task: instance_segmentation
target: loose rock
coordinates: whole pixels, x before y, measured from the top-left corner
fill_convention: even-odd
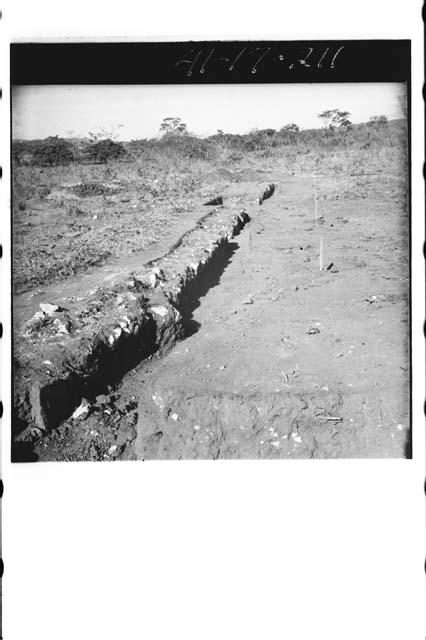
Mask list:
[[[52,314],[56,312],[60,309],[58,305],[56,305],[49,303],[40,303],[40,307],[43,313],[49,316],[54,315]]]
[[[73,412],[72,417],[73,419],[77,419],[82,416],[88,413],[90,407],[90,403],[85,399],[83,399],[79,407]]]

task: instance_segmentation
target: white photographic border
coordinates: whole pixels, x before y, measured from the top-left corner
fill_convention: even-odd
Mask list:
[[[424,602],[424,502],[425,446],[423,409],[425,370],[423,332],[425,281],[422,249],[424,237],[424,106],[421,92],[424,77],[421,2],[392,4],[381,0],[363,0],[349,4],[331,0],[298,3],[265,1],[258,5],[220,1],[207,5],[198,2],[162,3],[57,2],[16,0],[3,10],[0,45],[2,100],[0,104],[3,179],[0,185],[2,259],[0,263],[3,335],[1,342],[2,453],[3,503],[3,633],[6,640],[90,640],[115,638],[157,640],[315,639],[340,640],[417,640],[425,635]],[[62,41],[70,38],[75,41],[246,39],[411,39],[412,45],[412,362],[413,460],[370,460],[159,462],[10,464],[10,288],[9,43],[21,41]]]

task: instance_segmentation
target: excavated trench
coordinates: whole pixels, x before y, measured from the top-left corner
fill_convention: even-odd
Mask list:
[[[292,208],[291,192],[271,207],[259,211],[247,232],[239,240],[240,248],[223,274],[220,287],[210,289],[202,300],[192,300],[192,321],[203,328],[197,335],[186,334],[186,340],[135,378],[132,390],[138,401],[136,436],[132,446],[134,458],[147,460],[172,459],[292,459],[366,457],[401,457],[410,455],[404,377],[394,373],[404,362],[403,356],[396,352],[394,336],[400,335],[398,310],[366,310],[365,296],[370,286],[369,277],[348,263],[358,249],[350,243],[357,234],[356,225],[366,224],[362,216],[352,218],[352,231],[344,226],[333,236],[338,220],[331,218],[327,250],[341,271],[319,270],[311,264],[318,259],[312,240],[312,222],[300,198]],[[378,376],[376,367],[382,367],[383,375]],[[294,203],[300,191],[293,190]],[[282,249],[288,246],[290,251],[284,255]],[[301,222],[292,219],[297,212]]]
[[[75,373],[69,379],[56,381],[42,389],[40,403],[44,409],[44,420],[48,421],[50,431],[57,429],[71,414],[82,398],[95,405],[97,398],[110,394],[112,388],[116,388],[125,375],[156,355],[162,358],[175,345],[176,341],[187,338],[196,333],[201,326],[194,320],[193,313],[200,305],[200,299],[206,295],[208,291],[220,284],[221,277],[239,246],[237,242],[233,241],[221,245],[204,267],[183,289],[174,307],[179,314],[167,339],[165,331],[162,340],[158,341],[158,328],[154,318],[149,317],[139,334],[129,335],[117,351],[108,350],[102,341],[94,352],[98,363],[96,367],[91,366],[92,374],[89,378]],[[12,460],[17,461],[34,461],[38,458],[34,454],[31,439],[19,437],[12,444]],[[25,434],[26,423],[21,425],[21,433]]]
[[[191,336],[199,330],[200,324],[193,318],[193,313],[200,305],[200,299],[206,295],[209,290],[220,284],[220,279],[232,258],[232,257],[239,247],[238,243],[233,241],[226,244],[218,252],[215,260],[211,262],[199,278],[194,279],[183,292],[178,307],[178,309],[182,316],[183,336],[185,338]]]
[[[404,290],[404,272],[390,274],[380,249],[388,234],[370,255],[362,246],[362,257],[358,239],[366,227],[380,230],[376,211],[368,217],[348,202],[340,206],[339,217],[331,207],[323,210],[330,224],[327,233],[327,255],[339,271],[315,269],[318,257],[312,238],[324,228],[313,228],[309,195],[300,180],[289,180],[273,205],[259,208],[265,198],[252,197],[253,213],[248,232],[236,237],[250,219],[237,192],[233,207],[221,207],[202,216],[197,227],[182,236],[166,254],[112,289],[97,291],[70,316],[70,333],[56,337],[43,329],[25,338],[18,360],[21,367],[21,399],[24,391],[30,394],[24,430],[41,424],[41,436],[16,443],[15,460],[85,460],[271,458],[409,457],[410,436],[406,353],[399,337],[405,320],[403,300],[394,300],[394,291]],[[72,398],[73,415],[59,423],[53,412]],[[50,321],[67,321],[58,309]],[[398,208],[393,207],[391,222],[398,224]],[[94,305],[99,311],[82,317]],[[79,392],[72,397],[72,381]],[[49,397],[51,384],[58,387]]]
[[[96,290],[68,309],[59,306],[49,315],[38,313],[24,327],[14,361],[14,415],[12,429],[12,460],[27,460],[31,442],[56,429],[69,417],[83,399],[89,403],[118,383],[124,375],[146,359],[156,353],[165,354],[181,337],[191,335],[199,329],[192,316],[199,303],[199,298],[219,283],[220,277],[239,245],[233,240],[251,218],[245,210],[225,210],[221,208],[210,211],[199,219],[195,227],[184,233],[165,255],[144,265],[143,273],[134,273],[129,280],[115,285],[109,290]],[[271,189],[269,184],[260,197],[270,197]],[[90,316],[93,307],[97,311]]]

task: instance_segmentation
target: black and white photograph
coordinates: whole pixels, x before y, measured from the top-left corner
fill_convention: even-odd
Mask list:
[[[344,82],[252,84],[86,85],[15,85],[12,89],[12,139],[14,375],[13,459],[17,461],[104,461],[166,459],[229,459],[402,458],[411,456],[410,385],[409,123],[407,82]],[[273,48],[240,46],[227,68],[248,63],[259,73],[267,54],[286,66],[290,77],[293,66],[331,70],[345,60],[347,45],[338,43],[292,47],[293,63],[284,43]],[[194,74],[200,66],[207,71],[218,48],[213,45],[190,51],[173,66]]]
[[[421,6],[365,0],[349,6],[333,0],[252,4],[222,2],[103,3],[14,0],[0,12],[1,150],[0,283],[1,556],[0,567],[1,636],[13,640],[141,640],[313,640],[414,640],[424,635],[424,299],[424,62]]]

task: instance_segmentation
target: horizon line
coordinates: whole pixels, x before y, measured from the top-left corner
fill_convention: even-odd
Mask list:
[[[86,140],[91,137],[87,135],[63,136],[58,134],[49,135],[41,138],[14,137],[11,130],[11,141],[19,141],[23,140],[28,141],[45,140],[51,137],[59,137],[66,140]],[[253,128],[247,131],[237,133],[223,132],[224,136],[229,135],[236,136],[240,135],[244,136],[253,133],[264,131],[273,128],[271,127],[266,127],[262,128]],[[131,142],[135,140],[160,140],[165,136],[158,134],[151,137],[146,137],[126,139],[116,138],[116,141],[123,142]],[[190,131],[187,131],[186,136],[204,139],[217,135],[217,132],[209,134],[201,134]],[[299,128],[299,131],[294,133],[300,133],[306,131],[312,131],[325,130],[325,128],[321,126],[317,127]],[[408,119],[406,117],[396,117],[386,116],[389,122],[403,121]],[[350,123],[356,126],[368,124],[369,121],[363,121],[359,122]],[[279,132],[282,129],[274,129],[275,132]],[[290,124],[296,124],[298,127],[297,123],[287,123]],[[100,138],[103,139],[112,139],[110,138]],[[336,128],[338,131],[339,127]]]

